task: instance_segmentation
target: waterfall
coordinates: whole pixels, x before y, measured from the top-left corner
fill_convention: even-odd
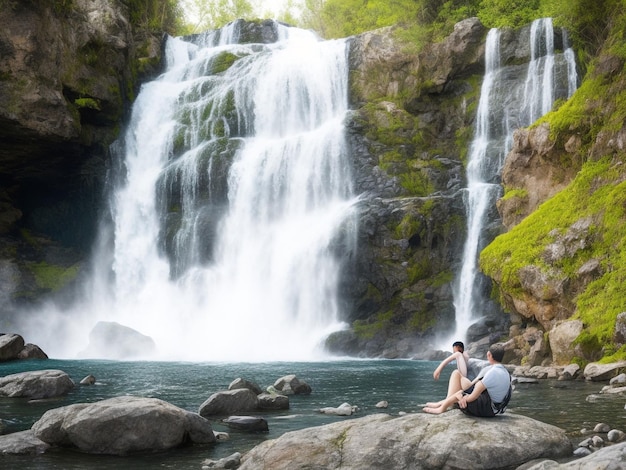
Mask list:
[[[275,42],[238,44],[239,20],[220,31],[192,38],[168,38],[166,46],[167,70],[157,79],[144,85],[134,105],[123,145],[119,144],[121,167],[111,195],[111,243],[104,242],[95,259],[94,287],[82,318],[74,322],[90,329],[97,320],[116,321],[155,339],[159,359],[262,361],[271,360],[308,360],[320,354],[319,345],[327,334],[340,328],[338,282],[342,266],[355,248],[356,218],[351,171],[343,123],[348,107],[347,43],[343,40],[321,41],[311,32],[272,23],[279,39]],[[82,330],[71,339],[83,336],[82,348],[88,331]]]
[[[534,20],[530,28],[530,60],[523,75],[513,66],[502,66],[500,56],[500,31],[496,29],[489,30],[486,42],[485,59],[485,74],[481,88],[474,137],[470,147],[467,169],[466,207],[467,215],[467,236],[463,253],[461,270],[457,278],[454,301],[456,317],[455,332],[441,345],[447,349],[453,340],[464,340],[467,330],[472,323],[482,316],[485,303],[482,278],[477,268],[479,252],[492,240],[487,227],[494,221],[495,202],[501,196],[500,173],[507,153],[511,150],[513,133],[515,129],[527,126],[552,109],[555,98],[569,98],[577,88],[577,78],[574,54],[567,41],[566,32],[562,32],[564,52],[556,54],[554,42],[555,36],[551,18]]]

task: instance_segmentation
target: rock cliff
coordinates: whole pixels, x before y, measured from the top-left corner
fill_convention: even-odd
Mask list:
[[[77,276],[82,262],[95,237],[98,213],[107,169],[109,146],[115,139],[142,77],[155,73],[160,60],[161,34],[153,35],[132,27],[126,2],[114,0],[75,0],[67,7],[63,2],[28,1],[3,2],[0,8],[0,126],[0,278],[0,311],[6,314],[16,304],[29,303],[69,282]]]

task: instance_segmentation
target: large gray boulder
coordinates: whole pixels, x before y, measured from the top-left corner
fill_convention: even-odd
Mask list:
[[[0,396],[15,398],[22,398],[39,399],[55,397],[64,395],[74,388],[75,385],[71,378],[64,372],[60,370],[42,370],[38,371],[23,372],[0,377]]]
[[[52,446],[74,447],[83,452],[98,454],[123,455],[136,452],[149,452],[166,450],[190,443],[210,443],[216,441],[210,422],[196,414],[177,407],[159,399],[128,396],[122,396],[88,404],[76,404],[49,410],[31,428],[35,437]]]
[[[491,419],[467,417],[457,409],[440,415],[414,414],[396,417],[385,414],[377,414],[287,433],[276,439],[263,442],[244,455],[240,470],[316,468],[351,470],[408,469],[463,469],[512,468],[537,458],[556,459],[572,455],[572,445],[564,430],[526,417],[508,413]]]
[[[199,408],[198,413],[204,417],[229,415],[244,412],[255,411],[258,406],[258,399],[256,394],[247,388],[238,389],[218,392],[210,396]]]

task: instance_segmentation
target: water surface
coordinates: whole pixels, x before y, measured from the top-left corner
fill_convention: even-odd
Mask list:
[[[157,454],[128,457],[86,455],[68,450],[50,452],[39,456],[0,456],[0,467],[31,469],[112,469],[117,467],[142,469],[155,468],[197,469],[205,458],[218,459],[239,451],[243,453],[264,440],[275,438],[288,431],[349,419],[318,413],[320,408],[330,406],[335,407],[345,402],[360,407],[356,417],[382,412],[390,414],[421,412],[421,404],[445,394],[451,367],[446,368],[439,381],[433,381],[432,374],[437,362],[404,360],[342,360],[318,362],[228,363],[138,362],[49,360],[44,361],[31,360],[0,365],[0,376],[27,370],[62,369],[77,383],[90,373],[98,379],[94,386],[78,386],[66,396],[59,399],[35,402],[19,399],[0,398],[0,414],[3,434],[28,429],[48,409],[80,402],[91,402],[122,395],[131,395],[158,398],[190,411],[197,412],[201,404],[213,393],[226,389],[233,380],[239,377],[254,381],[263,389],[271,385],[279,378],[292,373],[309,384],[313,390],[310,396],[290,396],[290,410],[261,413],[268,421],[270,432],[263,434],[248,434],[230,430],[215,419],[212,423],[215,430],[229,432],[230,440],[211,445],[190,447]],[[580,381],[566,382],[545,379],[538,384],[520,384],[515,389],[508,412],[521,414],[564,428],[575,441],[583,428],[591,428],[601,420],[614,428],[626,430],[626,414],[623,397],[601,396],[591,402],[586,400],[589,395],[597,395],[603,384]],[[376,403],[387,400],[390,406],[384,410],[376,408]]]

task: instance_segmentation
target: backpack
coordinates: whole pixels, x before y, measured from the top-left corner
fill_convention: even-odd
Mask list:
[[[510,383],[509,389],[506,395],[502,401],[503,402],[497,403],[493,403],[494,413],[494,415],[505,413],[504,412],[510,400],[512,393],[512,386]]]

